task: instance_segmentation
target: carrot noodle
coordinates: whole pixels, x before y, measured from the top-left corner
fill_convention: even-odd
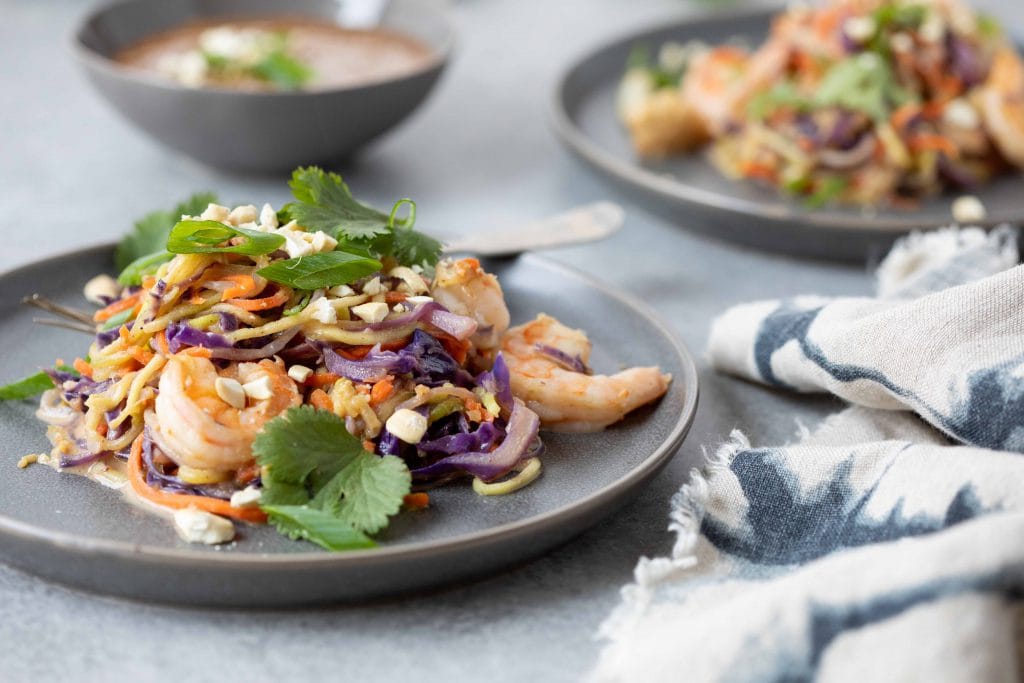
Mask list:
[[[137,306],[141,295],[141,291],[130,295],[112,303],[106,307],[96,312],[93,319],[97,322],[105,322],[115,315],[123,311],[133,308]]]
[[[256,524],[261,524],[267,521],[267,514],[257,508],[233,508],[228,501],[202,496],[188,494],[170,493],[153,488],[146,482],[143,470],[142,443],[144,436],[140,434],[132,443],[128,463],[129,480],[133,491],[142,498],[158,506],[173,509],[183,509],[191,507],[214,514]]]

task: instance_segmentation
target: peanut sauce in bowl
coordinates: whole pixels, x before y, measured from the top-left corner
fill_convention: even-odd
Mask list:
[[[446,65],[454,42],[454,26],[446,3],[439,0],[389,0],[385,2],[332,0],[207,0],[202,3],[166,2],[162,0],[120,0],[86,15],[72,37],[72,50],[92,85],[124,118],[169,148],[211,166],[234,171],[275,172],[312,164],[328,165],[350,157],[361,148],[399,123],[426,99]],[[376,10],[353,21],[351,8]]]
[[[310,90],[351,87],[407,75],[422,69],[437,59],[437,54],[420,40],[389,29],[349,29],[327,21],[297,17],[270,17],[266,18],[190,22],[149,36],[120,50],[114,58],[118,63],[127,67],[156,73],[194,87],[220,87],[244,90],[304,89]],[[269,56],[279,56],[299,66],[309,76],[292,83],[280,83],[262,76],[257,69]],[[218,64],[235,64],[248,60],[250,68],[216,68]]]

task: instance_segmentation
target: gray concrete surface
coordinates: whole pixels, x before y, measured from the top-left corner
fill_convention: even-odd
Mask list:
[[[0,566],[0,681],[182,680],[535,681],[575,680],[593,665],[600,643],[593,638],[640,555],[666,554],[673,540],[666,530],[668,500],[700,458],[701,445],[715,446],[736,426],[764,445],[791,439],[797,418],[809,424],[838,407],[830,400],[786,396],[712,373],[701,363],[701,407],[690,436],[670,466],[620,514],[538,561],[471,585],[400,601],[367,606],[272,612],[173,609],[73,592]],[[667,17],[701,11],[711,4],[664,0],[573,0],[541,3],[510,0],[468,0],[457,5],[461,36],[454,62],[435,95],[412,120],[342,171],[358,196],[383,205],[402,195],[417,198],[422,227],[458,231],[507,226],[605,196],[623,201],[563,152],[548,127],[549,94],[566,61],[601,41]],[[0,0],[0,217],[0,270],[56,252],[116,239],[132,219],[198,189],[216,189],[224,199],[282,202],[288,194],[282,178],[229,176],[202,168],[161,148],[128,127],[88,90],[66,50],[66,37],[85,4],[59,0]],[[710,320],[727,305],[745,300],[802,293],[866,293],[871,285],[865,270],[768,256],[701,239],[629,203],[626,228],[605,243],[552,251],[551,256],[622,287],[656,307],[698,356],[702,352]],[[1014,3],[983,2],[1013,28],[1024,29],[1024,12]]]

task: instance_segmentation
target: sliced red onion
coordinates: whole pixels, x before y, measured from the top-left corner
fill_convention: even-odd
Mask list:
[[[284,348],[299,332],[299,327],[294,327],[281,333],[269,343],[259,348],[254,349],[220,348],[211,349],[210,354],[211,358],[235,361],[253,361],[271,357]]]
[[[167,492],[210,497],[229,501],[232,493],[238,488],[229,482],[209,485],[202,485],[190,484],[177,477],[163,473],[153,462],[154,448],[158,447],[151,437],[148,427],[144,433],[142,448],[142,456],[146,472],[146,480],[149,485]]]
[[[69,468],[91,463],[103,457],[107,452],[102,452],[95,453],[88,453],[72,456],[62,455],[59,462],[59,468]]]
[[[870,159],[874,151],[876,140],[873,135],[868,134],[861,137],[860,141],[849,150],[823,149],[819,151],[818,159],[823,167],[840,170],[856,167]]]
[[[366,382],[376,382],[383,379],[390,374],[404,374],[412,371],[414,366],[414,359],[410,356],[388,351],[382,351],[378,345],[373,347],[362,359],[349,359],[339,354],[326,344],[317,344],[323,355],[324,364],[330,372],[355,381]]]
[[[456,314],[449,311],[436,302],[428,302],[417,307],[410,312],[378,323],[367,323],[355,320],[345,321],[339,321],[335,324],[340,328],[347,331],[387,331],[403,327],[416,322],[425,322],[450,335],[461,341],[467,339],[476,332],[478,324],[474,319]]]
[[[571,356],[567,353],[551,346],[537,343],[534,347],[539,353],[549,358],[566,369],[581,374],[592,374],[590,369],[582,360],[579,356]]]
[[[445,457],[432,464],[412,471],[414,477],[420,479],[429,479],[456,471],[462,471],[480,478],[485,481],[491,481],[511,471],[535,446],[538,436],[540,422],[539,417],[520,400],[515,398],[504,440],[496,449],[490,452],[468,452]]]

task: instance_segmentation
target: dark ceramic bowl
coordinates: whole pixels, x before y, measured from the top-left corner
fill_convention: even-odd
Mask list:
[[[284,92],[248,92],[218,88],[188,88],[158,75],[124,67],[111,59],[121,49],[149,35],[197,19],[293,15],[327,19],[344,26],[353,26],[346,18],[353,3],[342,0],[196,0],[173,2],[160,0],[120,0],[87,14],[72,37],[73,52],[98,91],[129,121],[167,146],[208,165],[236,171],[281,171],[305,164],[328,162],[348,155],[402,121],[424,100],[441,73],[453,48],[454,28],[445,4],[428,0],[364,0],[357,6],[381,9],[376,25],[419,39],[431,49],[435,58],[421,69],[408,75],[352,87]]]

